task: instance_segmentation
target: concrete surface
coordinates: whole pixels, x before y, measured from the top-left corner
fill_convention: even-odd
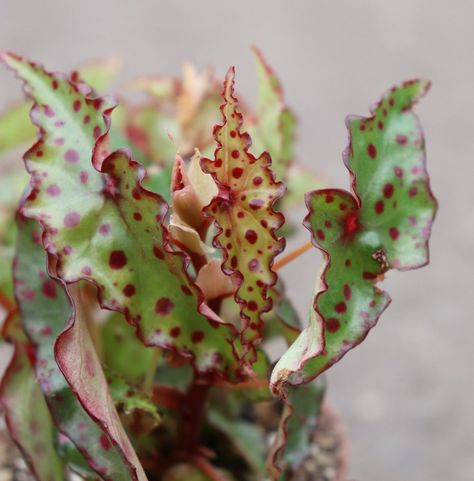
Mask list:
[[[438,0],[362,0],[352,1],[324,0],[196,1],[44,0],[40,1],[0,0],[0,46],[40,60],[53,69],[66,70],[89,58],[118,54],[126,60],[126,77],[149,73],[179,73],[181,63],[190,59],[199,66],[214,64],[221,76],[229,64],[236,64],[238,88],[252,101],[255,97],[254,69],[248,46],[253,43],[261,47],[283,81],[288,102],[297,112],[301,121],[299,153],[305,163],[325,172],[337,186],[348,187],[348,177],[339,156],[347,141],[343,118],[348,113],[366,114],[369,105],[392,83],[416,76],[431,78],[434,86],[418,109],[426,134],[432,185],[441,205],[433,234],[431,267],[405,274],[390,273],[384,287],[393,296],[393,303],[364,344],[329,372],[330,398],[346,419],[352,444],[351,478],[361,481],[474,481],[474,325],[473,320],[474,294],[469,273],[473,266],[474,231],[472,182],[474,177],[473,103],[474,67],[474,4],[472,0],[445,2]],[[284,270],[287,279],[299,281],[290,288],[302,313],[306,312],[319,259],[315,252]],[[18,86],[4,70],[0,70],[0,106],[19,94]],[[312,256],[316,267],[308,268]]]

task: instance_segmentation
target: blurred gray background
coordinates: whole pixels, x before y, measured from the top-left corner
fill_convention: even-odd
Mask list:
[[[183,62],[190,61],[201,67],[212,63],[221,77],[230,63],[236,65],[238,88],[252,102],[257,94],[250,44],[259,46],[282,79],[288,103],[300,117],[298,153],[303,162],[325,173],[333,185],[348,188],[348,176],[339,155],[348,140],[343,120],[347,113],[368,114],[368,108],[392,83],[418,76],[433,80],[433,88],[417,109],[425,128],[432,187],[441,204],[433,234],[430,267],[405,274],[390,272],[384,286],[394,301],[363,345],[348,355],[329,372],[329,398],[345,418],[351,442],[351,479],[362,481],[474,481],[474,295],[470,273],[473,266],[474,227],[472,182],[474,177],[473,120],[474,94],[474,4],[472,0],[444,2],[437,0],[359,0],[355,1],[319,0],[241,0],[235,3],[212,0],[189,1],[53,0],[0,0],[0,48],[10,49],[45,63],[51,69],[67,71],[87,59],[119,54],[127,66],[122,79],[149,73],[179,74]],[[300,311],[306,314],[320,257],[313,251],[283,271]],[[19,86],[4,69],[0,70],[0,108],[19,95]],[[300,239],[308,240],[308,233],[302,232]]]

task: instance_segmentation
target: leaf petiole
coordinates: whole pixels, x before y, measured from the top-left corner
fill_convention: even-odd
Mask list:
[[[293,261],[294,260],[312,248],[313,246],[311,242],[308,242],[300,246],[284,256],[273,264],[273,271],[277,271]]]

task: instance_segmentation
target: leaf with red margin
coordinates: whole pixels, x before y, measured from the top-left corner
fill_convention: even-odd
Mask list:
[[[19,216],[17,220],[18,226],[18,237],[14,275],[17,301],[23,325],[28,336],[36,347],[36,375],[58,430],[73,442],[89,464],[104,480],[113,481],[146,480],[141,467],[125,434],[121,429],[120,422],[110,397],[105,379],[89,334],[81,316],[71,318],[72,307],[63,285],[49,277],[46,267],[46,256],[40,242],[41,230],[34,221]],[[81,339],[70,345],[66,343],[76,334],[81,334]],[[102,412],[97,409],[96,403],[100,403]],[[56,364],[55,351],[60,365]],[[80,383],[74,376],[82,377]],[[67,357],[63,352],[68,349]],[[68,319],[69,324],[64,332]]]
[[[33,346],[28,340],[23,332],[17,316],[13,314],[8,317],[3,329],[3,336],[14,345],[14,352],[0,384],[0,402],[9,432],[21,451],[28,466],[38,481],[63,481],[65,477],[63,463],[56,453],[54,443],[57,435],[42,393],[36,381],[33,364],[35,356]]]
[[[428,242],[437,204],[431,192],[425,164],[424,139],[420,123],[412,108],[419,98],[426,93],[430,83],[423,81],[409,81],[391,89],[372,110],[370,118],[348,117],[347,124],[350,134],[350,142],[344,160],[351,174],[353,193],[335,189],[326,189],[308,193],[306,199],[309,212],[304,224],[312,233],[313,242],[324,254],[326,262],[311,312],[310,324],[280,360],[272,374],[271,384],[274,392],[281,394],[282,386],[286,381],[295,384],[308,381],[330,367],[364,339],[390,301],[388,294],[376,287],[386,271],[392,268],[403,271],[424,266],[428,261]]]
[[[30,104],[26,101],[22,101],[12,105],[0,113],[0,155],[33,142],[35,138],[35,130],[29,119]],[[111,57],[87,63],[79,67],[77,71],[72,73],[72,76],[78,76],[99,92],[105,92],[113,82],[122,68],[122,63],[117,57]]]
[[[256,159],[248,150],[252,142],[249,135],[241,132],[243,118],[234,95],[234,69],[230,68],[226,76],[223,95],[225,101],[221,108],[224,123],[215,127],[214,136],[218,144],[214,160],[201,159],[204,172],[211,173],[219,189],[219,193],[205,209],[205,213],[214,218],[219,231],[212,243],[223,251],[224,257],[223,270],[227,275],[235,277],[239,286],[234,297],[240,305],[243,324],[242,343],[250,345],[261,338],[263,325],[261,315],[271,309],[271,301],[267,294],[268,289],[276,283],[277,275],[271,269],[274,258],[284,249],[284,239],[276,237],[276,232],[284,223],[283,215],[272,210],[274,203],[283,196],[284,189],[283,184],[275,182],[271,166],[271,157],[265,152]]]
[[[143,168],[124,151],[118,151],[107,157],[107,135],[112,107],[105,99],[89,97],[84,85],[79,86],[60,75],[49,73],[37,65],[10,54],[3,54],[3,61],[24,80],[29,94],[35,101],[31,116],[41,133],[40,139],[25,155],[26,166],[32,177],[32,190],[21,211],[28,217],[39,220],[44,229],[43,243],[50,256],[54,256],[57,275],[69,284],[83,278],[98,287],[102,307],[124,313],[128,321],[136,327],[138,335],[146,345],[165,348],[190,359],[198,371],[231,377],[235,374],[238,363],[232,344],[236,335],[233,326],[225,323],[203,302],[202,294],[185,271],[187,262],[183,254],[171,251],[168,242],[169,235],[163,223],[168,206],[161,197],[144,189],[141,184],[145,174]]]
[[[272,160],[272,167],[278,180],[286,179],[288,167],[294,162],[294,132],[296,125],[296,118],[289,108],[285,105],[283,89],[279,80],[259,49],[253,46],[259,84],[258,104],[256,111],[256,124],[250,132],[254,141],[253,149],[258,152],[265,150],[270,153]]]
[[[268,456],[268,468],[273,479],[285,480],[291,479],[294,471],[311,452],[311,437],[316,427],[321,411],[321,407],[326,387],[325,382],[321,377],[312,382],[301,386],[289,386],[288,393],[283,412],[280,419],[279,426]]]

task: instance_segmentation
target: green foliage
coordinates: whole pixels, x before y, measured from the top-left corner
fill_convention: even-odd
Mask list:
[[[149,76],[127,83],[120,93],[120,107],[98,94],[109,89],[122,66],[116,58],[84,65],[69,76],[50,73],[41,66],[5,52],[1,60],[23,81],[28,99],[0,115],[0,307],[7,315],[2,335],[15,349],[0,386],[0,401],[11,434],[38,481],[63,481],[71,469],[83,480],[239,481],[288,480],[311,451],[309,447],[318,423],[325,387],[319,375],[363,340],[391,299],[376,286],[388,269],[406,270],[423,266],[428,260],[428,242],[436,209],[426,170],[423,133],[412,107],[429,86],[423,81],[408,81],[387,93],[367,118],[350,117],[347,122],[351,140],[344,159],[352,177],[352,192],[324,188],[324,180],[309,167],[297,162],[294,144],[296,119],[285,103],[281,83],[260,52],[255,48],[259,96],[255,110],[236,100],[233,67],[227,72],[223,89],[209,68],[201,72],[186,64],[182,78]],[[309,212],[303,222],[324,259],[308,321],[301,321],[277,271],[305,247],[275,262],[295,226],[284,222],[284,214],[302,207],[305,198]],[[17,149],[34,142],[35,129],[38,139],[24,157],[30,184],[24,192],[25,174],[11,158]],[[273,368],[276,346],[289,347]],[[132,100],[130,91],[140,92],[144,99]]]

